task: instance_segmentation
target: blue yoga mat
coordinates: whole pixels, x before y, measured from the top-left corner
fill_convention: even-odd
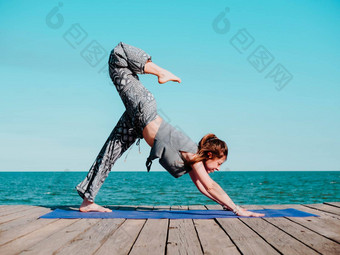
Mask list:
[[[137,219],[163,219],[161,218],[170,219],[202,219],[225,218],[246,218],[244,217],[235,215],[232,211],[218,210],[155,210],[145,211],[119,210],[115,210],[111,212],[90,212],[84,213],[79,211],[71,210],[67,210],[57,209],[40,217],[41,218],[62,218],[67,219],[82,218],[114,218]],[[312,216],[319,217],[319,216],[291,208],[286,209],[273,209],[253,210],[250,211],[254,212],[263,213],[266,215],[263,217],[308,217]]]

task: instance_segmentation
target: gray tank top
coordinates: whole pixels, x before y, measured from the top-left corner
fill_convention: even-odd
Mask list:
[[[150,154],[147,160],[146,165],[149,172],[151,167],[153,159],[159,158],[159,163],[173,176],[177,178],[190,171],[191,169],[190,167],[184,164],[184,160],[181,154],[181,151],[193,153],[193,154],[197,153],[198,148],[196,144],[187,136],[178,130],[168,123],[163,120],[156,135],[153,147],[151,149]]]

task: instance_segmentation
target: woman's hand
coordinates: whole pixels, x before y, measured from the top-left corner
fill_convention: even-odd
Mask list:
[[[239,208],[238,212],[237,210],[237,215],[240,216],[255,217],[262,217],[266,215],[264,214],[262,214],[249,211],[248,210],[243,208]]]

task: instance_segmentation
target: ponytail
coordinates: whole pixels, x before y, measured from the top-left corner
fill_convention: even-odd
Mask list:
[[[228,152],[228,148],[226,143],[218,138],[215,134],[214,134],[208,133],[210,134],[205,135],[200,141],[198,145],[198,151],[193,159],[187,162],[189,164],[193,164],[201,161],[205,161],[209,159],[209,154],[208,156],[209,151],[211,153],[213,158],[218,157],[216,158],[221,158],[225,156],[227,159]]]

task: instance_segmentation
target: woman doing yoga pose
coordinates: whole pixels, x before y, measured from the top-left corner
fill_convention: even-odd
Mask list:
[[[222,163],[226,161],[228,153],[228,148],[225,142],[219,139],[213,134],[207,134],[200,141],[198,146],[188,137],[158,116],[156,102],[153,96],[140,82],[137,74],[152,74],[157,76],[160,84],[170,81],[181,83],[181,79],[170,72],[158,66],[151,61],[151,56],[141,49],[121,42],[112,50],[109,60],[109,68],[110,76],[124,104],[126,109],[105,143],[86,177],[76,188],[83,201],[79,209],[83,212],[97,211],[102,212],[110,212],[111,210],[95,204],[94,199],[116,160],[138,139],[144,139],[151,147],[151,151],[146,163],[146,166],[149,172],[153,160],[159,157],[159,163],[176,179],[187,172],[200,192],[225,208],[240,216],[253,216],[257,217],[265,215],[248,211],[236,205],[217,183],[210,178],[209,173],[219,170]]]

